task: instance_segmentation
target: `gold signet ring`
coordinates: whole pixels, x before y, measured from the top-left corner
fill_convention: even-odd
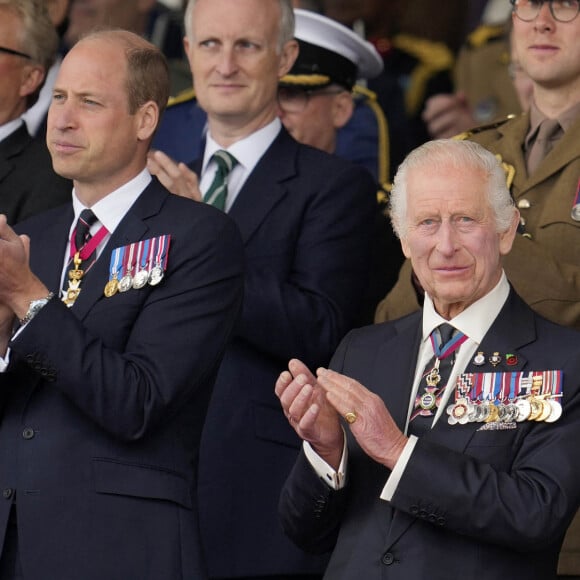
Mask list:
[[[344,417],[346,421],[350,424],[352,424],[356,421],[358,416],[357,415],[355,411],[350,411],[346,413]]]

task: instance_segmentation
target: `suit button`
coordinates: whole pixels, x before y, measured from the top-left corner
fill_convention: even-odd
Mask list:
[[[437,516],[434,514],[430,514],[427,519],[428,522],[432,523],[436,523],[437,519]]]
[[[445,518],[440,516],[439,518],[438,516],[436,523],[440,526],[445,526],[446,524],[446,520]]]
[[[410,511],[411,515],[415,515],[414,516],[418,514],[419,510],[418,506],[414,505],[410,507]]]
[[[426,511],[427,510],[421,509],[418,514],[419,517],[423,519],[426,519],[428,515],[428,512]]]
[[[389,552],[386,552],[382,557],[382,563],[387,566],[389,566],[394,563],[395,558],[393,554]]]
[[[3,497],[7,500],[11,499],[13,495],[13,489],[9,488],[7,488],[3,490]]]
[[[34,429],[28,427],[23,430],[22,435],[25,440],[29,440],[33,438],[35,436],[35,432]]]

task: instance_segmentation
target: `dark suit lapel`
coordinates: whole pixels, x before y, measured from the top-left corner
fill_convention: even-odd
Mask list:
[[[24,124],[20,128],[0,142],[0,183],[13,169],[13,165],[10,161],[11,158],[20,155],[27,145],[31,140],[31,138],[28,134]]]
[[[282,183],[296,174],[295,162],[298,145],[283,128],[279,134],[260,160],[243,186],[228,214],[236,221],[241,233],[245,245],[270,212],[287,194],[287,190]]]
[[[69,232],[74,216],[72,205],[63,211],[53,212],[55,218],[48,221],[46,226],[40,231],[32,232],[31,265],[33,271],[51,291],[58,295],[60,291],[62,269],[65,257],[65,253]]]
[[[487,355],[485,365],[478,366],[473,363],[473,359],[466,367],[465,372],[507,372],[520,371],[526,367],[528,361],[518,352],[522,347],[536,340],[536,335],[534,315],[530,308],[522,301],[512,289],[505,304],[482,341],[479,350]],[[432,430],[427,432],[423,437],[448,449],[462,453],[481,424],[468,424],[464,426],[453,426],[448,424],[446,415],[442,415]],[[407,514],[395,510],[388,536],[388,546],[392,546],[398,539],[416,520]],[[489,360],[489,355],[500,352],[502,361],[495,367]],[[516,359],[515,364],[507,364],[506,354],[514,355]]]
[[[416,366],[417,357],[421,336],[421,320],[420,316],[409,317],[395,322],[396,333],[394,337],[382,344],[378,350],[377,361],[374,371],[373,384],[381,385],[382,389],[378,392],[385,402],[393,418],[401,430],[404,430],[413,381],[413,370]]]
[[[83,319],[97,301],[104,299],[104,288],[109,279],[109,271],[111,254],[115,248],[133,243],[145,238],[149,228],[145,222],[147,218],[158,213],[168,193],[154,180],[143,192],[126,214],[107,243],[101,254],[82,282],[79,296],[72,307],[72,311],[77,315],[79,319]],[[165,192],[159,196],[160,191]]]

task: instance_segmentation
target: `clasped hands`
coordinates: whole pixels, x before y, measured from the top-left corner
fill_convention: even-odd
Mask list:
[[[407,438],[399,429],[381,398],[353,379],[329,369],[321,368],[317,369],[316,376],[300,360],[292,359],[289,363],[289,370],[281,373],[275,385],[275,392],[280,400],[285,415],[298,435],[310,444],[319,456],[335,469],[339,466],[342,454],[344,436],[340,418],[352,413],[348,419],[349,428],[362,449],[371,459],[392,469],[406,444]]]
[[[30,301],[48,295],[48,290],[44,285],[31,271],[29,265],[30,241],[28,237],[24,235],[19,236],[8,224],[5,215],[0,214],[0,355],[4,354],[8,340],[11,334],[14,317],[22,318],[26,314]]]

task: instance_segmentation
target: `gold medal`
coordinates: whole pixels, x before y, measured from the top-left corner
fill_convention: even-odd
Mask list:
[[[104,294],[107,298],[111,297],[118,292],[118,281],[116,277],[106,283],[104,290]]]
[[[543,401],[533,396],[529,400],[531,407],[531,412],[527,420],[533,421],[537,420],[538,417],[542,414],[543,410]]]
[[[497,421],[499,417],[499,413],[498,408],[495,404],[489,402],[488,407],[489,411],[489,415],[484,420],[486,423],[495,422]]]
[[[551,413],[552,409],[548,401],[544,400],[538,400],[541,404],[542,410],[540,414],[540,415],[534,420],[539,422],[542,421],[542,422],[547,420]]]

